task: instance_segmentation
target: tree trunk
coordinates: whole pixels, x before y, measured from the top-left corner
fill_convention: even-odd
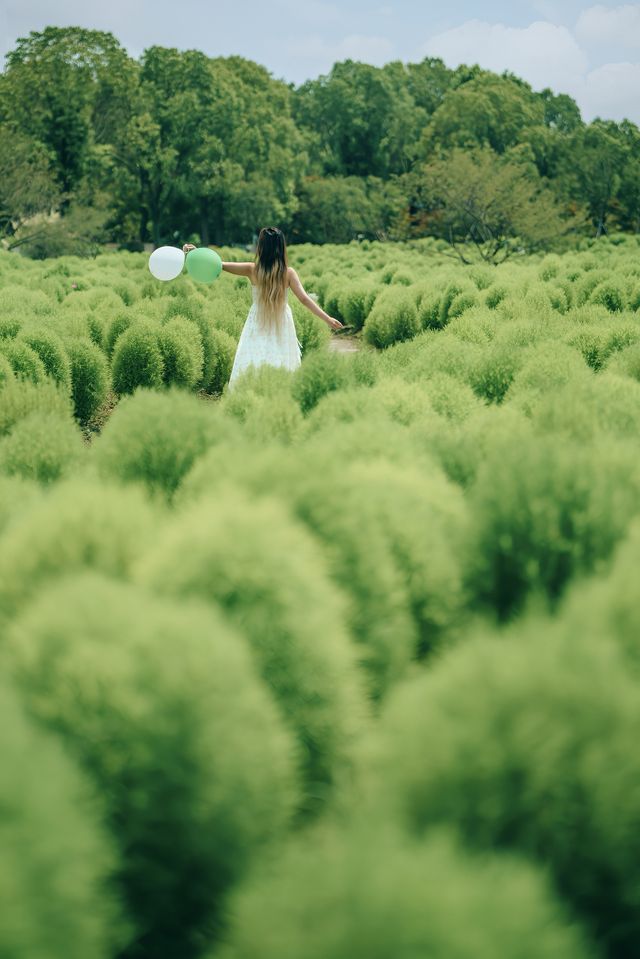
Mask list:
[[[206,204],[202,204],[200,214],[200,241],[202,246],[205,247],[209,245],[210,239],[208,217],[208,212]]]
[[[217,221],[214,230],[214,244],[217,246],[222,246],[224,239],[222,227],[219,221]]]

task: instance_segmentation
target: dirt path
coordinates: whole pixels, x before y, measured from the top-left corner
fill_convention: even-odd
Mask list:
[[[331,351],[348,353],[357,352],[360,348],[360,341],[355,337],[341,334],[339,335],[332,335],[329,341],[328,347]]]

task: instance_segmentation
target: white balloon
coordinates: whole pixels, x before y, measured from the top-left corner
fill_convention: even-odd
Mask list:
[[[162,246],[153,251],[149,259],[149,269],[153,276],[158,280],[167,281],[177,278],[183,270],[185,258],[184,252],[180,249],[169,246]]]

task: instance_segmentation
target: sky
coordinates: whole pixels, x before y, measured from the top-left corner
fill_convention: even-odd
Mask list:
[[[19,37],[49,25],[64,26],[75,25],[112,32],[134,57],[153,44],[202,51],[211,56],[238,54],[262,64],[276,77],[296,83],[328,73],[334,61],[348,58],[378,65],[394,60],[417,62],[427,56],[441,57],[449,67],[475,63],[497,72],[507,69],[526,79],[537,90],[549,86],[556,92],[568,93],[576,99],[586,120],[599,116],[618,121],[626,117],[640,124],[640,3],[591,3],[580,0],[525,0],[487,0],[481,5],[465,0],[432,3],[427,0],[242,0],[236,3],[207,0],[68,0],[0,0],[0,60]]]

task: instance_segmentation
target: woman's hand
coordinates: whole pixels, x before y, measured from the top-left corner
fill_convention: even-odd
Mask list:
[[[328,324],[332,329],[343,329],[344,325],[340,321],[333,317],[330,317]]]
[[[183,245],[182,249],[185,254],[186,254],[192,250],[196,249],[195,245],[186,243],[188,244]]]

